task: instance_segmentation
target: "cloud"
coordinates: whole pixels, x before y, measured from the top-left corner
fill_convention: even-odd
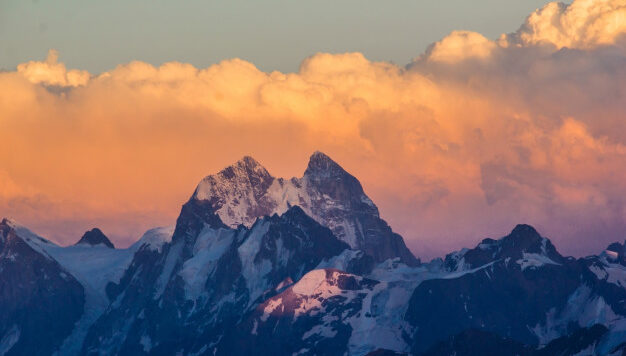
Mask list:
[[[513,43],[518,43],[525,46],[543,44],[551,44],[558,48],[565,47],[583,49],[591,49],[599,46],[615,44],[623,35],[626,30],[626,2],[617,0],[576,0],[571,5],[555,2],[549,4],[531,14],[517,33],[510,37]]]
[[[58,62],[58,52],[53,49],[49,50],[47,58],[44,62],[34,61],[30,61],[26,63],[19,64],[16,71],[33,83],[40,83],[44,85],[66,87],[74,87],[84,85],[89,81],[90,74],[86,71],[80,70],[67,70],[64,64]]]
[[[0,73],[0,116],[0,163],[0,211],[64,243],[76,240],[79,233],[97,224],[120,241],[132,241],[145,228],[173,223],[179,209],[202,177],[216,171],[247,154],[253,155],[277,176],[301,175],[309,155],[317,149],[327,152],[361,180],[385,217],[418,255],[430,257],[464,245],[469,247],[482,237],[504,235],[515,223],[532,223],[554,240],[562,251],[579,255],[598,251],[610,242],[624,237],[626,214],[626,49],[620,42],[625,29],[621,27],[622,1],[576,0],[570,5],[552,3],[532,14],[517,32],[492,41],[476,33],[456,30],[405,67],[369,60],[360,53],[316,54],[304,60],[297,73],[263,72],[246,60],[232,59],[202,69],[177,61],[157,66],[135,60],[98,75],[66,68],[53,50],[45,61],[33,61],[19,65],[16,71]]]
[[[452,33],[430,47],[427,52],[427,59],[431,61],[454,63],[461,60],[466,60],[471,58],[482,59],[490,57],[497,44],[478,33],[469,31],[453,31]]]

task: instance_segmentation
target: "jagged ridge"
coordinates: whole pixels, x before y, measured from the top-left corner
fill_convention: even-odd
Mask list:
[[[303,177],[287,180],[271,176],[267,170],[251,157],[245,157],[231,166],[214,175],[208,176],[200,182],[191,199],[205,201],[226,225],[234,228],[240,224],[251,226],[257,218],[277,213],[282,214],[291,206],[299,206],[310,216],[323,225],[329,227],[337,237],[349,244],[352,248],[361,250],[373,257],[378,263],[390,258],[400,258],[405,264],[414,265],[419,263],[406,246],[401,236],[394,233],[384,220],[380,218],[378,208],[364,192],[360,182],[329,157],[321,152],[315,152],[311,157]]]

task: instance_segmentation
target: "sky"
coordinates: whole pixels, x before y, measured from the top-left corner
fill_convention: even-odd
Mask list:
[[[13,69],[20,63],[44,56],[51,47],[61,52],[67,66],[97,73],[115,68],[119,64],[139,59],[154,65],[176,60],[204,67],[228,58],[240,58],[252,62],[263,71],[295,72],[304,58],[318,52],[362,52],[371,60],[392,61],[403,66],[430,44],[454,30],[474,30],[493,38],[504,32],[513,32],[530,12],[545,4],[544,0],[445,0],[441,1],[403,0],[384,1],[376,0],[327,0],[305,1],[282,0],[178,1],[144,0],[136,1],[0,0],[0,68]]]
[[[155,25],[165,19],[152,10],[145,13],[118,5],[89,11],[61,5],[73,16],[68,21],[55,20],[59,8],[37,10],[47,16],[41,37],[30,38],[24,27],[38,22],[25,14],[23,24],[15,19],[25,5],[2,3],[2,42],[13,48],[2,60],[7,70],[0,72],[0,216],[10,216],[44,236],[63,244],[75,243],[84,231],[98,225],[119,246],[127,246],[150,227],[173,224],[181,207],[202,177],[215,172],[249,154],[276,176],[301,176],[311,152],[322,150],[358,178],[385,218],[418,257],[429,258],[478,243],[482,238],[504,236],[518,223],[532,224],[564,254],[581,256],[602,251],[610,242],[626,239],[626,3],[622,0],[576,0],[570,4],[549,3],[539,9],[513,14],[511,8],[486,2],[465,11],[459,1],[454,16],[415,1],[402,3],[419,13],[433,11],[421,20],[444,19],[440,34],[421,34],[406,10],[395,2],[354,4],[352,9],[389,22],[365,26],[361,16],[348,17],[349,8],[330,9],[294,2],[266,5],[261,9],[246,9],[245,14],[262,16],[269,25],[222,8],[215,16],[215,29],[224,29],[223,37],[203,40],[199,11],[183,6],[175,11],[163,10],[173,22],[176,14],[189,14],[176,36]],[[116,12],[122,20],[105,23],[93,16]],[[327,14],[329,23],[316,23],[308,12]],[[380,45],[381,39],[394,37],[394,41]],[[289,35],[296,45],[290,46],[285,42]],[[408,37],[396,38],[395,33],[408,33]],[[42,7],[44,1],[27,6]]]

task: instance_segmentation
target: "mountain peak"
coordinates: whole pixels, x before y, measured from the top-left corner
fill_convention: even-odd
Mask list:
[[[377,207],[365,193],[359,181],[324,153],[317,151],[311,155],[304,177],[287,180],[280,178],[275,178],[252,157],[246,156],[232,165],[215,174],[208,176],[201,180],[190,200],[193,204],[188,205],[181,214],[188,215],[180,222],[188,222],[199,216],[203,216],[203,223],[210,221],[217,226],[225,225],[236,229],[240,224],[251,227],[258,218],[275,214],[281,215],[294,206],[299,207],[289,213],[295,216],[302,212],[329,229],[340,239],[356,249],[360,249],[380,262],[392,257],[401,257],[402,261],[412,265],[419,263],[405,245],[401,237],[393,232],[384,220],[380,219]],[[211,214],[200,213],[202,209],[209,210]],[[213,213],[220,219],[215,219]]]
[[[624,241],[624,245],[618,242],[611,243],[606,249],[603,254],[613,261],[620,261],[618,262],[626,266],[626,241]]]
[[[245,156],[239,160],[232,165],[225,168],[216,175],[222,178],[231,179],[244,176],[247,177],[269,177],[270,175],[266,168],[261,165],[260,163],[250,156]]]
[[[252,157],[247,155],[245,156],[244,156],[233,165],[235,165],[248,168],[252,168],[253,169],[257,167],[260,167],[264,169],[260,163]]]
[[[6,226],[12,228],[13,228],[17,225],[15,221],[13,219],[6,217],[0,221],[0,226]]]
[[[8,234],[11,230],[14,230],[15,226],[14,222],[8,218],[3,218],[0,222],[0,246],[5,240]]]
[[[250,156],[244,156],[243,158],[215,174],[207,176],[200,181],[191,199],[197,201],[206,201],[205,206],[218,215],[221,220],[219,223],[214,221],[217,225],[225,224],[232,227],[242,224],[249,226],[260,216],[269,215],[267,209],[258,208],[263,204],[262,199],[275,179],[260,163]],[[214,220],[212,216],[206,215],[210,220]]]
[[[550,241],[539,234],[535,228],[530,225],[524,224],[518,224],[511,232],[510,234],[501,239],[500,244],[503,251],[509,251],[510,254],[521,253],[534,253],[544,255],[549,257],[558,256],[554,258],[560,258],[560,256]]]
[[[522,246],[527,246],[529,247],[541,243],[543,239],[533,226],[526,224],[518,224],[514,228],[509,235],[507,235],[504,239],[513,241],[515,245]]]
[[[313,175],[318,175],[321,173],[327,175],[346,174],[346,171],[338,164],[327,155],[319,151],[315,151],[311,156],[306,170],[304,176]]]
[[[609,245],[606,250],[615,252],[619,254],[623,254],[626,253],[626,241],[624,241],[624,244],[620,244],[619,242],[615,242]]]
[[[199,184],[194,193],[193,198],[201,200],[209,200],[214,197],[227,193],[231,190],[246,190],[250,189],[257,190],[261,187],[267,188],[274,179],[266,169],[260,163],[250,156],[244,156],[240,160],[216,173],[205,177]]]
[[[526,224],[517,224],[512,231],[510,235],[512,236],[514,235],[535,236],[540,237],[539,233],[536,230],[533,226]]]
[[[446,256],[446,264],[448,268],[453,270],[460,268],[459,262],[462,258],[465,264],[471,268],[475,268],[500,259],[512,258],[515,261],[522,260],[527,256],[543,256],[556,263],[562,262],[564,258],[559,254],[549,239],[541,236],[532,225],[523,224],[519,224],[507,235],[497,240],[489,238],[483,240],[476,248],[450,254]]]
[[[113,244],[99,228],[94,228],[86,232],[76,244],[77,245],[89,245],[94,246],[99,244],[103,244],[107,247],[114,249],[115,248]]]

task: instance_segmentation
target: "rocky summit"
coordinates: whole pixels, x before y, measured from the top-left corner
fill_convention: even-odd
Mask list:
[[[84,234],[81,238],[75,245],[89,245],[94,246],[101,245],[105,246],[109,248],[115,248],[114,245],[108,238],[101,230],[97,228],[93,228],[93,229],[86,232]]]
[[[259,162],[248,156],[219,172],[201,180],[173,226],[150,229],[131,247],[118,250],[98,228],[88,231],[74,246],[60,246],[5,218],[0,224],[0,355],[486,355],[626,355],[626,248],[615,242],[596,255],[580,258],[562,256],[553,244],[530,225],[520,224],[502,238],[479,240],[474,248],[464,248],[423,264],[407,248],[401,236],[391,230],[357,179],[326,155],[316,151],[301,178],[275,178]]]
[[[302,178],[286,179],[273,177],[265,168],[251,157],[246,157],[216,174],[208,176],[201,181],[192,196],[192,200],[206,201],[224,224],[234,228],[241,224],[249,227],[259,217],[284,213],[290,206],[298,206],[319,223],[331,229],[338,238],[349,244],[351,248],[358,249],[370,256],[377,262],[382,262],[390,258],[400,258],[402,262],[411,265],[417,265],[418,261],[407,248],[401,236],[394,233],[385,221],[380,218],[378,208],[365,193],[359,181],[324,153],[315,152],[311,157]]]

